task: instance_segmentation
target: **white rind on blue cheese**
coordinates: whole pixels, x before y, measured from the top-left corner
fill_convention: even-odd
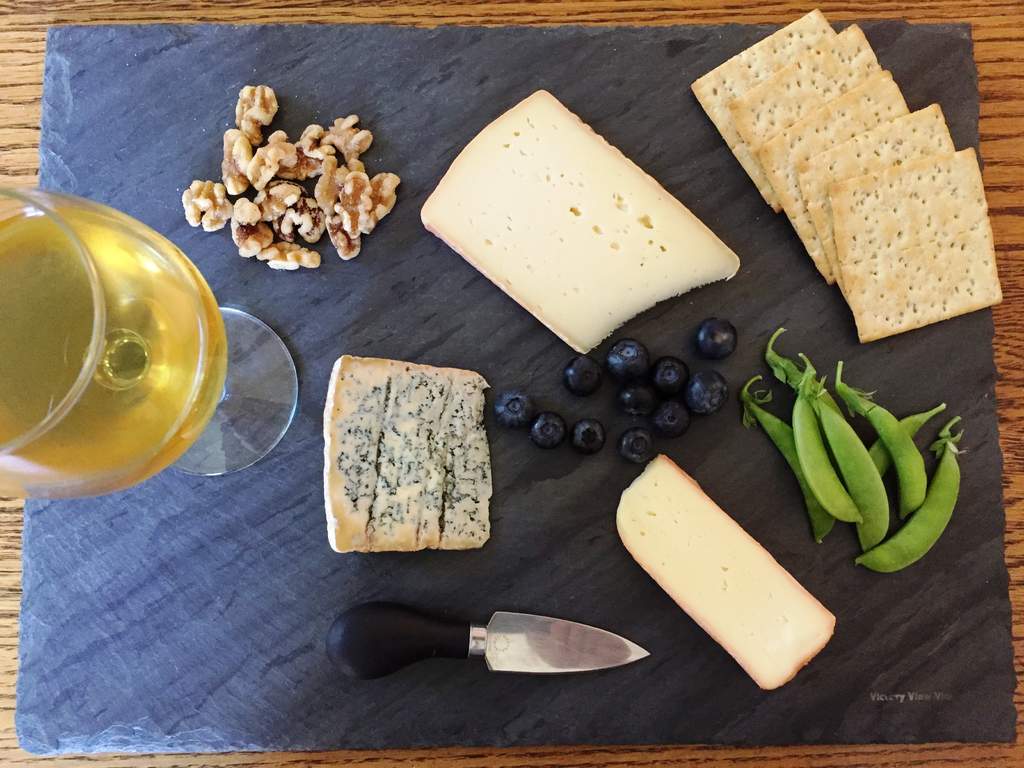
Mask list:
[[[458,369],[440,368],[391,360],[343,356],[334,365],[325,410],[325,461],[324,480],[328,535],[332,548],[338,552],[409,551],[424,549],[466,549],[481,547],[489,537],[489,501],[491,493],[489,450],[483,419],[485,381],[478,373]]]

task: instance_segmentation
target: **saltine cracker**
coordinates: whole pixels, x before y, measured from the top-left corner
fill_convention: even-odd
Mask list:
[[[898,166],[905,162],[930,155],[953,154],[955,148],[941,110],[937,103],[926,108],[892,120],[804,161],[798,165],[798,179],[802,196],[805,202],[834,277],[843,287],[837,261],[828,191],[831,183],[878,172]]]
[[[861,342],[871,341],[997,303],[1001,297],[982,178],[974,150],[969,148],[951,155],[928,156],[885,171],[830,184],[829,192],[834,222],[835,241],[845,294],[855,318]]]
[[[741,165],[755,184],[765,200],[777,210],[779,204],[752,153],[751,148],[744,143],[734,127],[728,107],[730,102],[790,63],[797,56],[836,34],[820,11],[814,10],[734,56],[693,82],[691,88],[697,99]]]
[[[747,146],[755,153],[769,139],[811,112],[843,93],[880,68],[874,53],[859,27],[853,24],[841,33],[798,56],[792,63],[730,102],[728,108],[737,132]],[[781,211],[781,206],[772,206]]]
[[[904,99],[890,72],[883,71],[873,74],[856,86],[778,134],[763,145],[757,155],[791,222],[816,267],[830,284],[834,281],[833,272],[818,236],[799,185],[797,168],[812,156],[908,112]]]

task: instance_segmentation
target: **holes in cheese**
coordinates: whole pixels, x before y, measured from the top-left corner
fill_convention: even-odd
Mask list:
[[[621,540],[632,556],[689,616],[728,651],[762,689],[774,689],[786,683],[823,648],[832,636],[836,618],[813,597],[755,540],[709,498],[691,477],[665,456],[657,456],[622,494],[617,513],[617,527]]]
[[[545,91],[538,91],[489,124],[463,149],[422,208],[421,219],[426,226],[577,351],[590,351],[622,324],[658,302],[737,273],[740,259],[702,223],[653,179]],[[500,238],[509,250],[488,248],[486,241]],[[594,234],[615,234],[598,242]],[[657,221],[657,241],[650,237]],[[507,231],[505,217],[511,220],[512,232]]]

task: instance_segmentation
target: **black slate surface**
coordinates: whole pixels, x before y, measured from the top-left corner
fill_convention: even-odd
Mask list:
[[[838,293],[821,282],[786,222],[766,208],[688,91],[691,80],[770,31],[765,27],[479,28],[124,26],[55,29],[48,35],[41,158],[42,186],[92,197],[125,210],[178,242],[207,276],[222,303],[245,307],[278,329],[295,354],[302,384],[298,418],[276,452],[253,469],[223,478],[199,479],[168,471],[127,492],[92,500],[31,503],[26,511],[17,730],[21,745],[34,752],[147,751],[591,743],[733,743],[981,741],[1013,739],[1015,718],[990,313],[983,312],[869,346],[857,345],[850,316]],[[571,418],[597,414],[616,435],[628,422],[610,409],[610,387],[588,400],[573,400],[558,383],[569,349],[419,225],[418,207],[455,154],[484,123],[538,87],[547,87],[672,191],[742,256],[737,278],[659,305],[623,328],[661,354],[685,352],[693,326],[711,313],[729,316],[741,331],[741,348],[718,368],[737,386],[755,370],[768,333],[782,323],[791,329],[781,346],[809,353],[822,369],[844,357],[850,382],[870,385],[897,413],[916,411],[944,399],[966,424],[962,499],[947,533],[926,560],[899,575],[878,576],[852,566],[856,538],[844,527],[819,547],[809,537],[796,487],[765,437],[742,429],[736,402],[663,447],[838,617],[836,636],[819,657],[781,691],[763,693],[630,559],[616,538],[613,515],[619,493],[638,472],[610,449],[586,460],[565,449],[542,454],[521,435],[490,426],[495,486],[492,541],[480,552],[340,556],[327,548],[321,498],[321,414],[331,362],[343,351],[479,369],[497,389],[520,384]],[[307,124],[356,111],[375,134],[368,167],[401,173],[400,203],[352,264],[329,257],[318,271],[281,275],[235,255],[226,232],[208,235],[185,225],[178,196],[191,179],[218,176],[220,145],[240,85],[272,83],[282,103],[276,126],[295,134]],[[394,598],[480,620],[496,609],[529,610],[592,623],[626,635],[652,651],[650,660],[610,672],[557,679],[494,675],[458,661],[426,663],[376,683],[343,681],[329,668],[322,646],[325,629],[343,605],[370,598]],[[883,65],[892,70],[912,109],[940,101],[958,147],[977,145],[978,97],[969,26],[863,25]],[[780,410],[791,399],[775,385]]]

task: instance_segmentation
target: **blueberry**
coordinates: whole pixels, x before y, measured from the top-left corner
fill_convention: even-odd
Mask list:
[[[712,317],[704,320],[697,329],[696,336],[696,346],[701,356],[711,359],[721,359],[727,357],[734,351],[737,341],[737,333],[733,324],[726,320]]]
[[[583,454],[593,454],[601,450],[606,438],[604,426],[596,419],[584,418],[575,424],[572,431],[572,446],[579,452]]]
[[[606,360],[606,367],[614,378],[624,381],[643,378],[648,372],[650,365],[650,359],[648,351],[644,345],[634,339],[623,339],[616,342],[607,353]]]
[[[585,355],[580,355],[571,359],[564,369],[563,380],[566,387],[572,394],[580,396],[590,395],[600,387],[602,376],[601,366],[591,358]]]
[[[619,443],[619,452],[622,457],[629,461],[636,463],[644,463],[653,457],[654,453],[652,436],[649,431],[643,428],[632,428],[627,430],[621,435]]]
[[[685,396],[686,405],[691,412],[704,415],[713,413],[719,410],[728,398],[728,387],[726,381],[722,375],[715,371],[700,371],[693,375],[687,386]]]
[[[542,412],[535,419],[530,430],[530,437],[534,444],[541,448],[550,449],[557,447],[564,441],[566,434],[566,425],[561,416],[552,412]]]
[[[689,370],[685,362],[677,358],[668,356],[660,358],[655,362],[652,377],[654,387],[662,396],[671,397],[682,392],[689,378]]]
[[[535,409],[531,397],[519,390],[511,390],[499,394],[494,405],[496,420],[503,426],[513,428],[525,427],[533,420]]]
[[[653,428],[661,435],[672,438],[678,437],[685,433],[690,423],[690,415],[685,406],[677,401],[666,401],[657,408],[652,418]]]
[[[657,394],[651,386],[642,383],[626,384],[619,392],[617,400],[622,411],[630,415],[647,415],[653,412],[657,405]]]

